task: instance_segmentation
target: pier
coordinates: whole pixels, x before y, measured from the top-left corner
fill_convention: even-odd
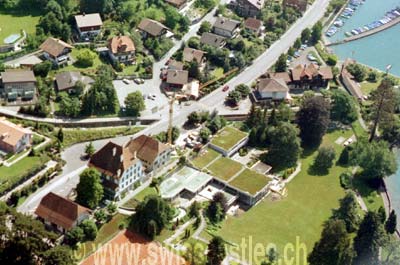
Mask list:
[[[330,43],[328,42],[324,45],[328,46],[332,46],[342,44],[364,38],[382,31],[394,26],[400,23],[400,17],[397,17],[388,23],[373,29],[365,31],[361,33],[360,34],[345,38],[344,40],[336,42],[332,42]]]

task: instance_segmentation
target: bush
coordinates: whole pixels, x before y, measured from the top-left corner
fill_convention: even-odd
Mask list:
[[[351,173],[347,172],[340,174],[340,185],[345,189],[351,189],[352,187],[352,177]]]
[[[82,67],[89,67],[93,66],[95,58],[98,55],[89,49],[85,48],[80,50],[77,56],[77,64]]]

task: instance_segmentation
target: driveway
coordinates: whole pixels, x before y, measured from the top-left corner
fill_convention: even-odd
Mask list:
[[[304,50],[299,50],[300,54],[300,57],[296,58],[292,57],[295,59],[290,63],[290,68],[293,68],[297,66],[298,65],[307,65],[313,62],[307,58],[307,56],[308,54],[313,51],[318,57],[318,58],[322,64],[322,66],[324,66],[326,65],[324,61],[320,57],[318,53],[314,47],[308,47]]]

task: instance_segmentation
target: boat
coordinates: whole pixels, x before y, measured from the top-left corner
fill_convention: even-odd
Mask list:
[[[351,32],[345,32],[345,34],[348,38],[349,37],[353,35]]]

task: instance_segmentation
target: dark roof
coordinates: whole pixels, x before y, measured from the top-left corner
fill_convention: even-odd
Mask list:
[[[256,31],[257,31],[263,26],[262,21],[254,18],[247,18],[244,22],[244,27],[251,30]]]
[[[223,17],[218,17],[216,21],[213,26],[213,28],[217,28],[229,31],[231,32],[235,30],[240,24],[240,22],[239,21]]]
[[[329,80],[333,78],[333,76],[331,68],[327,66],[325,67],[320,67],[312,63],[308,65],[309,66],[300,64],[291,70],[292,77],[293,81],[298,81],[305,78],[310,79],[311,79],[319,75],[325,80]]]
[[[171,60],[168,65],[168,69],[177,70],[183,70],[184,66],[184,64],[182,62],[174,60]]]
[[[206,32],[202,34],[200,41],[203,44],[209,45],[215,47],[220,47],[224,44],[225,40],[225,38],[221,36],[211,33]]]
[[[74,48],[72,46],[65,42],[59,39],[54,39],[56,38],[49,37],[40,45],[40,49],[54,57],[58,57],[66,48],[70,49]]]
[[[87,85],[94,82],[94,81],[91,77],[82,76],[80,72],[72,71],[65,71],[67,72],[62,72],[57,74],[55,78],[56,78],[57,87],[59,91],[61,91],[69,89],[74,87],[78,81],[80,81]]]
[[[168,28],[161,23],[152,19],[144,18],[142,20],[138,26],[139,29],[146,32],[151,35],[155,37],[161,35],[163,30],[168,30]]]
[[[1,73],[2,82],[5,83],[21,83],[36,82],[36,79],[34,75],[33,71],[23,70],[5,70],[7,71]]]
[[[268,73],[268,76],[269,78],[282,79],[287,83],[290,83],[292,81],[290,76],[289,73],[285,72],[271,72],[273,73]]]
[[[263,8],[265,0],[247,0],[247,2],[256,8],[260,10]]]
[[[43,197],[39,205],[35,211],[35,214],[45,220],[58,225],[62,227],[67,230],[71,229],[76,221],[77,221],[82,214],[89,214],[90,210],[66,198],[60,196],[52,192]]]
[[[194,60],[198,62],[199,63],[201,63],[202,60],[205,52],[200,50],[195,49],[187,47],[185,47],[183,53],[183,61],[187,62],[191,62]]]
[[[125,146],[131,153],[136,153],[137,157],[142,160],[148,162],[153,163],[159,154],[160,154],[171,147],[158,141],[149,136],[143,135],[129,141]]]
[[[188,83],[189,74],[188,71],[184,70],[173,70],[171,69],[167,71],[167,80],[166,82],[170,84],[183,85]]]

